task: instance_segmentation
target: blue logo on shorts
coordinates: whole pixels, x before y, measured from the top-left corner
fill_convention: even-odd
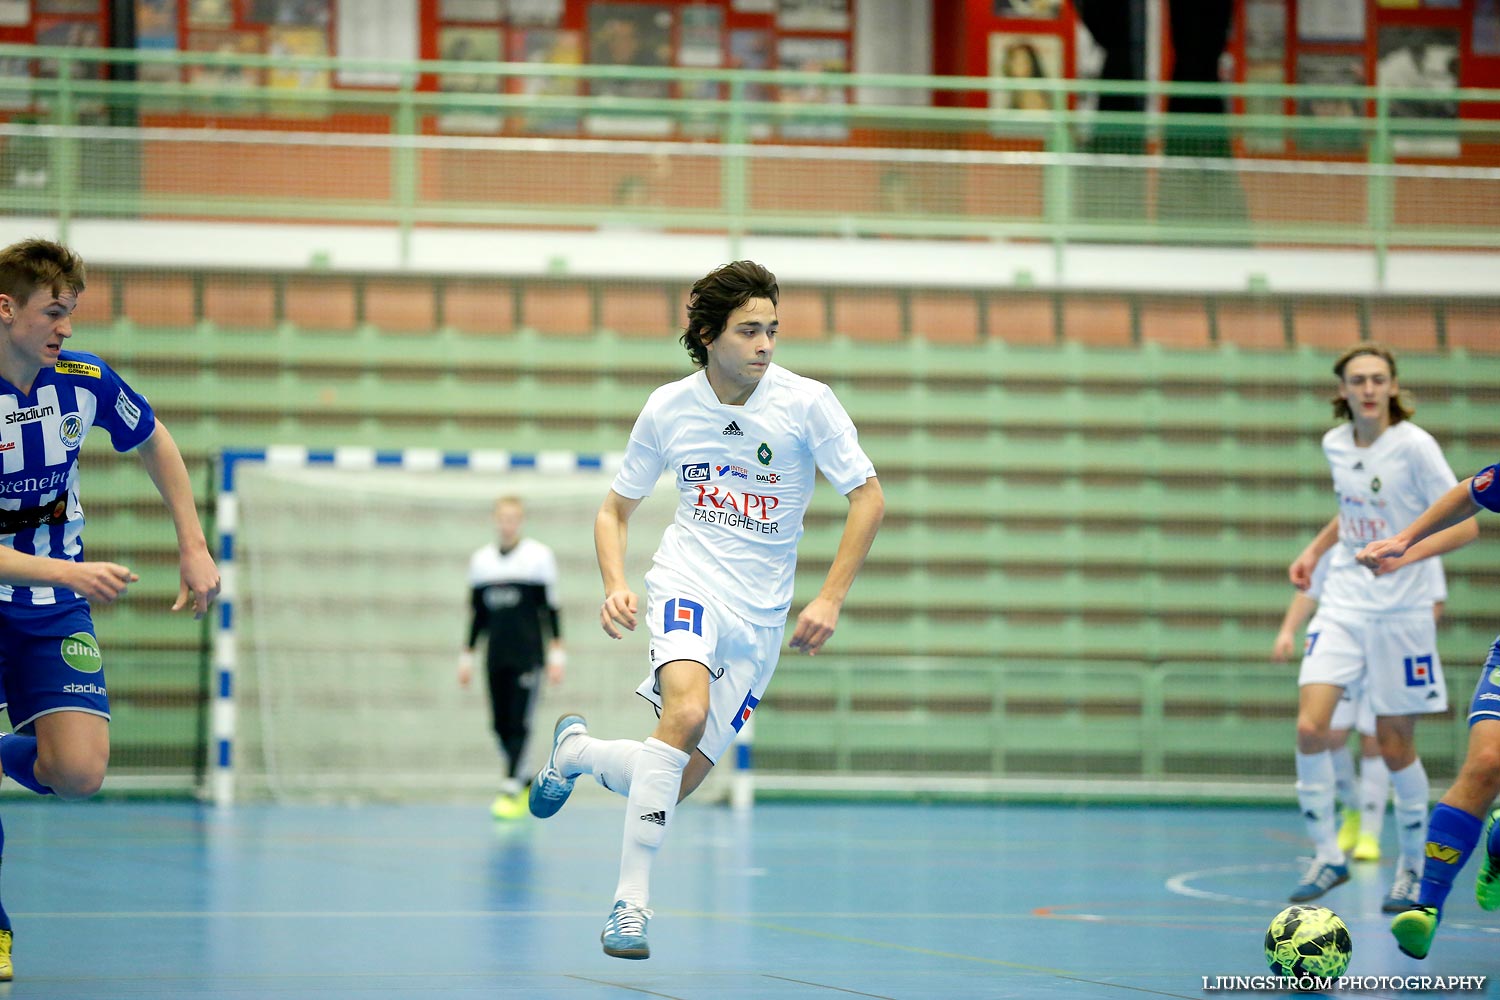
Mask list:
[[[1405,676],[1405,683],[1407,687],[1429,686],[1435,683],[1432,655],[1423,655],[1404,658]]]
[[[737,733],[748,722],[754,710],[758,706],[759,700],[748,691],[746,697],[732,721],[732,727]]]
[[[685,630],[701,636],[702,628],[703,605],[682,597],[667,600],[664,610],[664,632],[671,632],[677,630]]]

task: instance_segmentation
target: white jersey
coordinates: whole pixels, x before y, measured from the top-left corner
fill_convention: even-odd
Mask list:
[[[1339,541],[1333,548],[1320,602],[1325,606],[1367,612],[1393,611],[1428,606],[1446,595],[1441,563],[1432,558],[1377,578],[1355,561],[1355,555],[1368,543],[1403,531],[1457,480],[1433,437],[1407,420],[1391,426],[1369,447],[1356,447],[1352,422],[1331,429],[1322,440],[1339,503]]]
[[[754,625],[783,625],[791,605],[797,546],[819,469],[840,494],[847,494],[876,474],[872,464],[858,444],[856,428],[828,386],[771,364],[745,405],[721,404],[702,370],[653,391],[635,424],[622,466],[611,487],[615,493],[634,500],[648,496],[665,470],[673,473],[679,493],[677,512],[653,558],[654,565],[705,585],[713,595]]]
[[[1339,547],[1337,545],[1322,555],[1313,572],[1308,589],[1303,593],[1314,600],[1321,600],[1323,588],[1333,556]],[[1447,600],[1446,578],[1440,557],[1432,557],[1426,561],[1436,565],[1437,589],[1433,597],[1433,601],[1442,602]]]

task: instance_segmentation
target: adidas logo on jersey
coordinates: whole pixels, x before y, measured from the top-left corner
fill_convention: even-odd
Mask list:
[[[743,432],[739,427],[736,422],[732,421],[723,429],[722,434],[726,436],[743,436]]]
[[[1353,467],[1354,471],[1363,471],[1364,467],[1362,461],[1357,461]]]
[[[665,826],[665,811],[655,811],[641,816],[640,819],[663,827]]]

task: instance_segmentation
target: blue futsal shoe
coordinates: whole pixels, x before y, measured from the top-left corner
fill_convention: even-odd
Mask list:
[[[1331,889],[1348,881],[1349,874],[1347,865],[1314,860],[1309,866],[1299,883],[1289,897],[1289,901],[1295,903],[1304,903],[1318,898]]]
[[[622,899],[615,903],[600,937],[604,953],[612,957],[636,960],[649,959],[650,951],[646,936],[647,921],[654,915],[651,910],[630,905]]]
[[[530,813],[538,818],[547,818],[556,814],[566,802],[572,792],[576,778],[563,776],[556,766],[558,748],[567,736],[587,733],[585,718],[575,714],[565,714],[558,719],[555,726],[553,744],[547,763],[538,773],[531,785],[528,802]]]

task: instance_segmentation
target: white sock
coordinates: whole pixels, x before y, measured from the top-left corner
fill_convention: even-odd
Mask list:
[[[1345,744],[1329,752],[1334,770],[1335,793],[1340,807],[1345,809],[1354,808],[1356,800],[1356,783],[1353,759],[1349,747]]]
[[[689,754],[653,738],[647,738],[634,765],[634,775],[627,803],[619,881],[614,898],[644,908],[648,902],[651,867],[674,812]]]
[[[1334,791],[1334,770],[1330,752],[1324,751],[1312,754],[1296,753],[1296,794],[1309,834],[1315,846],[1317,860],[1340,864],[1344,863],[1344,857],[1337,844],[1337,828]]]
[[[1382,831],[1390,785],[1390,774],[1383,758],[1377,755],[1372,757],[1362,757],[1360,764],[1360,782],[1361,836],[1368,835],[1379,841]]]
[[[628,796],[634,770],[634,763],[644,744],[634,740],[601,740],[583,733],[565,739],[557,752],[556,763],[559,770],[565,777],[575,777],[582,774],[593,774],[600,785],[623,796]]]
[[[1421,875],[1424,865],[1430,788],[1428,777],[1419,757],[1410,765],[1398,771],[1390,771],[1389,775],[1394,801],[1394,813],[1398,829],[1399,858],[1398,869],[1409,869]]]

